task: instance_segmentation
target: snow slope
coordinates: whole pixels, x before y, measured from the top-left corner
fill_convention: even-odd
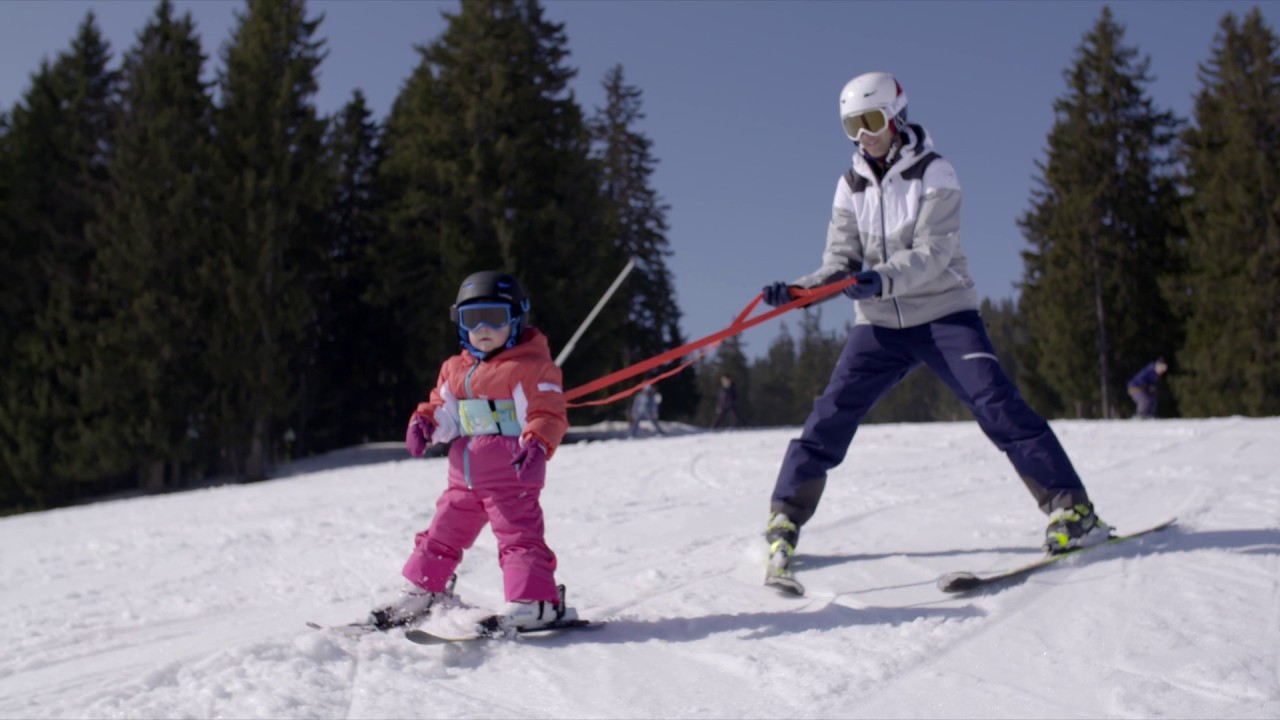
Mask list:
[[[1045,522],[1008,464],[973,423],[868,426],[860,431],[849,460],[832,474],[821,509],[803,533],[797,571],[810,590],[805,598],[785,597],[761,586],[767,499],[792,428],[586,443],[563,447],[552,464],[544,503],[561,579],[583,616],[610,621],[604,629],[536,640],[422,648],[395,633],[353,639],[304,627],[304,621],[352,621],[394,593],[414,532],[426,526],[443,481],[443,459],[397,461],[309,473],[256,485],[223,487],[0,519],[0,718],[400,718],[1079,717],[1280,718],[1280,418],[1209,420],[1055,422],[1103,517],[1123,532],[1178,515],[1172,530],[1071,560],[999,592],[960,598],[941,595],[933,580],[947,571],[1000,569],[1035,557]],[[471,604],[493,607],[503,601],[494,543],[487,531],[462,565],[457,591]],[[473,610],[431,621],[443,629],[462,627]]]

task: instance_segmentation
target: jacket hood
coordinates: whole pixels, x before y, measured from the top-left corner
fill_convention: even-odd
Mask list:
[[[917,124],[908,124],[900,134],[901,145],[898,158],[888,169],[886,173],[900,173],[913,165],[934,150],[932,139],[924,128]],[[871,180],[876,178],[869,160],[863,154],[859,146],[852,159],[852,168],[859,174]]]

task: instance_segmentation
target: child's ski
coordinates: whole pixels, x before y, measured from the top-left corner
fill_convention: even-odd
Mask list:
[[[384,631],[371,623],[365,622],[352,623],[340,625],[327,626],[307,620],[306,625],[310,628],[317,630],[324,630],[334,632],[351,637],[356,637],[376,633]]]
[[[1083,554],[1098,548],[1116,544],[1162,530],[1173,524],[1177,518],[1171,518],[1158,524],[1129,534],[1112,537],[1104,542],[1059,554],[1049,555],[1015,568],[988,575],[980,575],[970,572],[952,572],[937,579],[937,587],[943,592],[957,594],[970,592],[1024,576],[1063,560]]]
[[[500,631],[483,630],[480,626],[490,618],[478,622],[474,631],[468,634],[451,636],[438,634],[421,629],[412,629],[405,632],[405,637],[414,643],[426,645],[446,643],[468,642],[478,640],[507,639],[507,635]],[[554,621],[545,625],[532,628],[518,628],[515,633],[522,637],[550,636],[565,630],[604,627],[605,622],[595,622],[583,619]]]
[[[387,632],[392,629],[401,628],[410,628],[424,621],[431,616],[430,610],[406,619],[393,625],[385,626],[379,626],[371,622],[367,621],[328,626],[311,621],[306,622],[307,627],[317,630],[326,630],[353,637],[357,637],[370,634]]]

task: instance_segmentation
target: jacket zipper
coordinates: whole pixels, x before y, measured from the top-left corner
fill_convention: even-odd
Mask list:
[[[469,450],[471,435],[466,435],[463,450],[463,459],[464,481],[469,489],[474,489],[470,475],[470,454]],[[478,368],[481,361],[477,358],[474,363],[467,373],[464,380],[464,391],[468,399],[474,399],[471,387],[471,379],[473,374]]]
[[[881,225],[882,251],[882,262],[886,263],[889,255],[887,244],[887,231],[885,201],[886,196],[884,182],[879,178],[874,178],[877,184],[879,199],[879,214]],[[903,327],[903,320],[899,303],[896,297],[892,299],[899,324],[899,330]],[[892,168],[891,168],[885,172],[886,179]]]

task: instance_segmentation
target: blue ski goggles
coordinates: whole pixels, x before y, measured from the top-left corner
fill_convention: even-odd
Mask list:
[[[510,304],[504,303],[475,303],[461,306],[456,308],[456,322],[464,331],[471,332],[483,327],[499,330],[512,324],[513,320]]]

